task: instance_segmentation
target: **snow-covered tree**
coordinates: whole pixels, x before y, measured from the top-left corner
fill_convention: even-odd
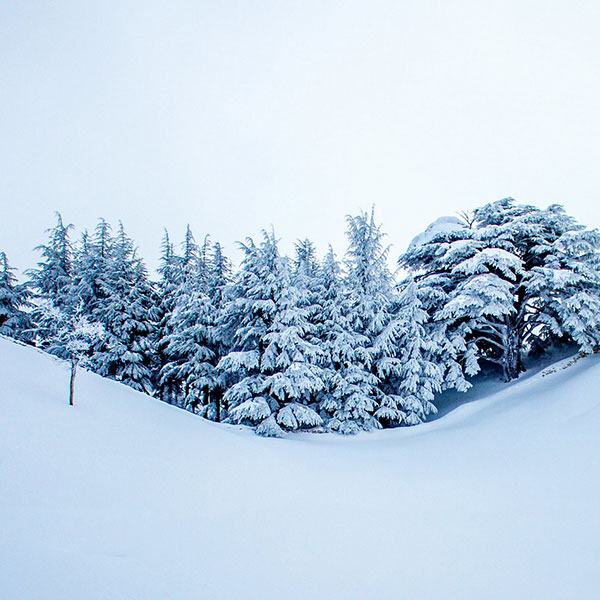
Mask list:
[[[165,231],[161,247],[162,251],[158,272],[160,276],[157,286],[157,325],[154,335],[154,344],[156,351],[156,358],[155,387],[158,391],[158,395],[162,400],[172,404],[175,400],[176,390],[176,382],[167,377],[162,378],[163,369],[170,361],[170,357],[166,354],[167,338],[172,332],[172,317],[178,297],[178,290],[181,283],[181,258],[175,252],[167,231]]]
[[[106,277],[108,297],[98,315],[106,330],[105,342],[103,348],[96,352],[95,365],[99,373],[116,379],[137,390],[152,393],[152,375],[151,370],[155,359],[152,338],[156,325],[155,298],[152,286],[148,279],[145,265],[137,256],[132,240],[126,234],[121,223],[118,232],[111,245],[110,252],[109,270]]]
[[[35,248],[42,253],[42,260],[38,264],[38,268],[27,271],[30,278],[29,284],[37,298],[48,300],[58,307],[65,303],[70,303],[69,295],[71,295],[73,250],[69,235],[73,225],[64,225],[61,215],[56,212],[57,222],[55,227],[47,230],[49,237],[48,243]]]
[[[105,304],[110,295],[109,274],[111,270],[112,228],[106,220],[100,219],[92,233],[84,232],[73,262],[73,276],[70,304],[75,297],[82,302],[87,316],[93,321],[103,322]]]
[[[332,415],[329,425],[331,429],[345,433],[354,433],[361,429],[367,430],[382,427],[374,415],[381,399],[380,380],[377,374],[376,362],[386,358],[384,347],[375,342],[392,319],[393,299],[393,279],[387,265],[388,248],[383,246],[383,235],[380,225],[376,224],[373,209],[370,214],[366,213],[347,217],[347,235],[349,243],[345,261],[346,273],[345,289],[337,301],[340,306],[337,331],[330,338],[330,351],[335,371],[331,383],[330,396],[322,407]]]
[[[231,281],[232,275],[232,266],[230,261],[224,253],[222,246],[219,242],[214,242],[212,249],[212,254],[209,266],[208,279],[208,295],[220,305],[225,288]]]
[[[200,274],[189,271],[188,275],[177,289],[177,299],[168,323],[170,333],[163,339],[166,361],[161,370],[160,382],[162,386],[170,385],[175,394],[174,402],[183,407],[218,420],[218,408],[214,410],[215,414],[206,415],[211,403],[210,396],[216,385],[216,356],[214,339],[214,326],[216,315],[210,297],[201,290]]]
[[[257,425],[257,433],[270,436],[280,436],[285,431],[317,426],[322,423],[321,418],[311,405],[324,384],[317,358],[319,350],[309,339],[311,331],[306,309],[302,304],[302,292],[292,284],[292,266],[287,258],[280,256],[274,234],[263,232],[263,242],[258,246],[251,240],[242,246],[246,256],[231,289],[229,302],[225,305],[221,319],[221,334],[230,339],[230,350],[219,362],[218,369],[227,385],[224,400],[228,408],[230,421]]]
[[[397,300],[397,306],[392,319],[377,338],[375,342],[377,353],[380,357],[375,364],[382,394],[380,405],[375,414],[379,421],[385,426],[415,425],[424,421],[429,414],[437,412],[433,402],[435,394],[442,390],[443,380],[443,370],[439,356],[441,349],[426,329],[428,317],[418,296],[418,289],[412,279],[406,279]]]
[[[101,218],[92,237],[85,233],[77,256],[72,296],[83,303],[85,315],[90,321],[102,324],[105,329],[105,334],[95,347],[90,364],[93,370],[100,375],[116,379],[137,390],[152,393],[153,373],[155,357],[153,342],[153,336],[157,320],[157,299],[143,263],[136,253],[133,242],[126,234],[121,223],[116,236],[111,236],[111,226]]]
[[[36,308],[36,320],[41,332],[41,336],[45,341],[47,351],[70,362],[69,405],[74,406],[75,380],[78,366],[89,366],[92,349],[104,335],[104,328],[98,323],[91,323],[83,314],[83,307],[81,303],[75,306],[63,304],[60,308],[48,300],[43,300]]]
[[[221,421],[221,398],[223,390],[215,368],[223,345],[216,335],[216,326],[221,308],[224,290],[229,281],[231,269],[229,262],[218,242],[211,246],[207,235],[201,249],[196,244],[188,225],[181,257],[174,255],[169,246],[165,246],[161,270],[161,295],[165,313],[159,345],[162,361],[160,372],[160,387],[167,400],[216,421]]]
[[[557,341],[574,341],[587,351],[600,343],[599,323],[595,315],[600,297],[600,282],[598,278],[598,256],[600,238],[597,232],[586,230],[556,205],[543,209],[516,203],[508,197],[475,210],[469,223],[457,224],[452,228],[435,232],[413,244],[401,259],[401,264],[413,270],[426,299],[425,307],[448,341],[448,345],[456,350],[455,367],[447,372],[462,386],[464,377],[458,371],[471,374],[477,370],[477,358],[501,364],[506,380],[516,378],[523,369],[522,355],[532,348],[541,348]]]
[[[14,273],[15,269],[9,265],[5,252],[0,252],[0,334],[16,339],[25,340],[31,339],[32,335],[31,331],[32,325],[29,313],[25,310],[31,306],[29,289],[26,284],[19,284]]]

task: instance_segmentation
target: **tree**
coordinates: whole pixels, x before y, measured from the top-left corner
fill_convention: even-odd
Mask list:
[[[168,321],[169,333],[164,339],[164,352],[166,360],[161,370],[161,383],[164,387],[169,382],[173,387],[178,397],[177,404],[198,413],[201,408],[204,415],[209,407],[211,394],[216,386],[216,353],[214,349],[214,333],[213,329],[216,316],[210,298],[201,291],[196,277],[192,277],[191,272],[178,289],[176,303]]]
[[[168,343],[167,339],[172,332],[172,316],[177,300],[179,287],[181,283],[181,257],[175,254],[173,245],[170,241],[168,233],[165,229],[162,245],[162,252],[160,260],[160,265],[158,270],[160,277],[157,287],[158,300],[157,307],[157,325],[154,336],[154,345],[156,349],[157,373],[155,384],[159,397],[164,401],[173,404],[175,400],[176,384],[170,377],[163,377],[165,366],[170,362],[170,358],[167,354],[166,350]]]
[[[98,319],[104,326],[106,330],[103,347],[96,352],[95,361],[99,373],[116,379],[135,389],[149,394],[153,393],[151,372],[155,358],[152,338],[156,325],[155,298],[152,286],[148,279],[146,269],[141,259],[137,257],[133,242],[125,233],[121,223],[118,232],[110,247],[108,270],[105,279],[107,298],[102,307],[97,313]]]
[[[522,358],[525,352],[558,343],[576,342],[584,352],[593,349],[600,341],[600,332],[597,311],[600,306],[599,233],[584,229],[557,204],[544,209],[514,203],[513,199],[507,198],[476,209],[470,222],[446,231],[439,231],[411,247],[400,259],[400,263],[413,271],[419,286],[427,298],[425,307],[432,319],[458,349],[457,364],[461,362],[465,375],[476,372],[479,360],[500,364],[506,380],[514,379],[524,370]],[[462,374],[455,381],[462,382]]]
[[[83,303],[83,311],[90,321],[102,324],[106,334],[96,342],[90,364],[92,369],[100,375],[118,380],[133,388],[151,394],[153,390],[153,371],[156,359],[154,351],[153,336],[157,320],[155,293],[142,260],[137,255],[133,242],[126,234],[121,223],[116,236],[111,236],[111,226],[101,218],[92,237],[84,233],[82,246],[77,255],[72,295]]]
[[[345,260],[346,276],[344,289],[339,300],[341,312],[338,318],[340,327],[331,341],[330,349],[335,371],[332,381],[331,397],[323,406],[332,416],[329,428],[344,433],[354,433],[362,429],[367,430],[380,428],[381,424],[374,415],[381,401],[380,379],[377,374],[377,362],[385,358],[385,348],[376,341],[392,319],[393,298],[392,277],[387,266],[388,248],[383,246],[384,233],[375,221],[374,210],[346,218],[347,226],[348,247]]]
[[[112,244],[111,226],[106,220],[100,219],[91,235],[85,230],[82,236],[81,243],[75,254],[71,295],[79,299],[83,304],[85,314],[91,321],[104,322],[104,306],[110,295],[110,284],[108,278],[110,272]]]
[[[75,382],[78,365],[89,366],[91,349],[103,335],[105,329],[98,323],[91,323],[83,314],[83,307],[81,303],[74,307],[67,305],[59,307],[47,300],[43,300],[36,309],[37,319],[42,337],[46,341],[47,351],[69,361],[70,365],[69,404],[74,405]]]
[[[73,225],[64,225],[61,215],[56,212],[57,222],[56,227],[46,230],[50,237],[47,244],[39,246],[35,249],[41,252],[43,260],[38,263],[38,268],[29,271],[31,289],[35,292],[37,298],[49,300],[55,305],[59,306],[70,301],[67,297],[71,294],[73,250],[69,235]]]
[[[26,284],[18,284],[13,268],[9,264],[5,253],[0,251],[0,334],[16,339],[27,341],[31,338],[31,331],[32,325],[29,313],[23,310],[31,307],[29,288]]]
[[[229,301],[225,304],[221,319],[221,335],[230,341],[228,353],[221,358],[217,367],[227,388],[223,398],[228,407],[229,419],[234,422],[257,425],[257,433],[269,436],[281,436],[284,431],[316,426],[322,423],[320,416],[310,405],[324,384],[316,358],[319,349],[308,340],[312,328],[308,321],[306,308],[302,304],[303,293],[292,284],[292,272],[289,260],[279,254],[274,233],[263,232],[263,242],[258,246],[250,239],[242,245],[245,255],[242,267],[231,288]]]
[[[213,420],[221,421],[221,398],[223,391],[215,368],[220,354],[221,345],[216,335],[216,327],[225,287],[229,280],[231,267],[219,243],[210,246],[208,235],[200,249],[196,245],[188,225],[181,259],[172,258],[169,263],[168,254],[164,254],[162,287],[169,286],[162,295],[165,303],[169,302],[160,347],[163,359],[160,371],[160,388],[168,390],[170,401]]]
[[[403,283],[394,317],[378,337],[375,344],[381,357],[375,364],[383,395],[375,415],[382,424],[390,426],[405,425],[415,425],[423,422],[429,414],[438,412],[433,403],[435,393],[441,392],[444,378],[439,346],[426,329],[428,317],[418,296],[418,289],[413,280],[409,278]]]

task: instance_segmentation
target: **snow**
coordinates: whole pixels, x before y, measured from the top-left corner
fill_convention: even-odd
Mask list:
[[[359,434],[351,438],[332,434],[290,434],[284,439],[262,439],[243,427],[218,425],[169,406],[115,382],[84,372],[78,374],[74,407],[68,407],[68,369],[65,363],[2,338],[0,344],[0,595],[5,600],[238,599],[468,599],[595,598],[600,584],[600,429],[600,356],[566,360],[507,387],[497,386],[433,422],[411,428]]]
[[[456,217],[450,216],[444,216],[439,218],[428,226],[425,231],[419,234],[413,239],[409,245],[409,248],[426,244],[432,241],[437,236],[443,233],[450,233],[456,231],[460,231],[465,229],[465,223]]]

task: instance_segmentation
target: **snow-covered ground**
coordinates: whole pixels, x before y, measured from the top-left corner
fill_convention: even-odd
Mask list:
[[[0,598],[6,600],[325,599],[597,599],[600,587],[600,356],[586,357],[565,368],[569,359],[484,398],[473,400],[435,421],[413,428],[346,437],[306,434],[281,440],[259,438],[247,430],[213,424],[92,374],[79,373],[75,407],[67,406],[68,371],[66,366],[36,351],[0,338]]]

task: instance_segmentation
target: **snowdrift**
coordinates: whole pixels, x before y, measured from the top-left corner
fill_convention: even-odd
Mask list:
[[[333,435],[295,435],[282,440],[262,439],[245,429],[216,425],[92,374],[79,373],[74,407],[67,406],[68,367],[33,349],[0,338],[0,598],[7,600],[236,599],[466,599],[597,598],[600,580],[600,356],[590,356],[569,364],[568,359],[523,381],[466,404],[438,420],[413,428],[344,437]]]

